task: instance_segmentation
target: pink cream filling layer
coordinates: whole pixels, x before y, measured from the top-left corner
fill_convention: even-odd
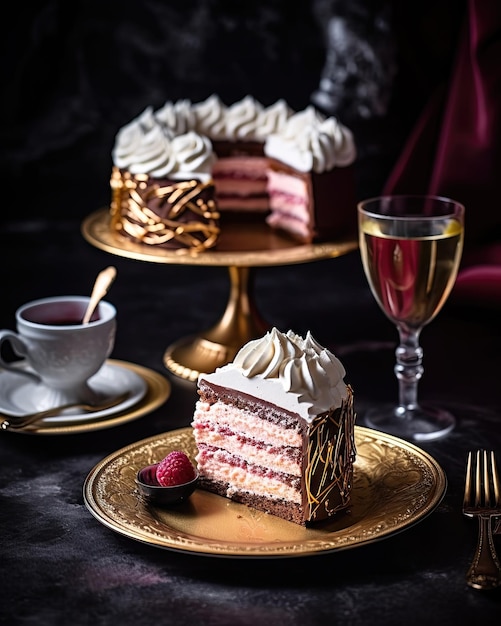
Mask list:
[[[309,230],[306,224],[296,218],[284,213],[275,212],[266,218],[266,223],[270,226],[276,228],[281,228],[292,232],[304,237],[309,237]]]
[[[272,471],[268,469],[254,466],[244,461],[238,460],[227,452],[223,450],[207,450],[202,448],[197,457],[198,468],[201,473],[212,480],[221,481],[228,483],[227,496],[231,498],[236,492],[242,491],[261,496],[287,500],[300,504],[302,500],[298,480],[296,485],[288,484]]]
[[[250,463],[267,467],[275,471],[297,476],[301,476],[300,452],[296,449],[279,447],[246,438],[227,429],[220,429],[212,430],[210,426],[205,425],[195,426],[197,443],[206,445],[216,448],[223,448],[233,455],[244,459]]]
[[[270,208],[273,213],[267,218],[267,222],[270,226],[286,228],[305,236],[308,236],[309,207],[309,201],[307,188],[305,182],[295,177],[271,171],[268,172],[268,184],[267,189],[269,196]]]
[[[241,210],[266,211],[270,208],[266,187],[267,183],[266,170],[267,163],[266,159],[241,157],[229,157],[219,158],[214,165],[212,176],[214,180],[218,205],[219,210],[236,209]]]
[[[266,182],[266,174],[268,161],[264,158],[254,157],[240,157],[221,157],[214,163],[212,175],[214,179],[221,177],[225,177],[243,179],[259,179]]]
[[[194,416],[194,424],[211,422],[220,427],[227,427],[233,432],[243,434],[245,437],[259,441],[266,441],[268,445],[279,446],[299,447],[303,444],[301,435],[296,429],[286,429],[280,425],[274,424],[265,420],[257,419],[254,414],[244,409],[236,409],[222,402],[217,402],[211,405],[200,400],[196,405]]]
[[[229,497],[237,491],[243,491],[258,495],[301,503],[300,484],[301,471],[302,439],[299,432],[258,418],[249,411],[235,408],[218,401],[212,405],[200,400],[196,405],[193,423],[194,434],[199,452],[196,458],[198,468],[201,474],[211,479],[229,484],[227,495]]]

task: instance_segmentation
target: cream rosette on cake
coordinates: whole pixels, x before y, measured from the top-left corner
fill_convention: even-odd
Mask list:
[[[207,374],[203,376],[207,381],[215,380],[221,385],[231,387],[248,394],[253,395],[297,413],[307,421],[311,421],[318,415],[341,405],[348,395],[347,386],[344,381],[345,369],[337,357],[317,342],[309,331],[304,339],[290,330],[285,334],[274,328],[261,338],[248,342],[236,355],[233,362],[217,369],[214,374]]]
[[[337,167],[345,167],[352,164],[356,158],[356,148],[352,132],[335,118],[325,118],[311,106],[303,111],[292,116],[285,125],[281,133],[271,134],[264,145],[264,151],[267,156],[278,160],[302,172],[307,172],[311,171],[319,174]]]

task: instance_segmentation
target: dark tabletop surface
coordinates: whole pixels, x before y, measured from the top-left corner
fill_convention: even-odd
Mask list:
[[[476,546],[477,524],[461,514],[467,450],[487,446],[501,455],[500,329],[498,308],[453,298],[421,335],[425,372],[420,385],[420,397],[449,406],[458,417],[457,427],[444,439],[420,445],[442,466],[449,482],[443,500],[429,516],[402,532],[370,544],[328,554],[284,559],[233,559],[174,552],[135,541],[104,526],[87,510],[83,495],[84,479],[102,459],[129,444],[191,424],[196,385],[169,374],[163,363],[164,351],[176,340],[209,328],[221,318],[228,296],[229,281],[227,268],[149,263],[112,255],[88,243],[80,230],[85,217],[108,203],[111,150],[116,130],[149,105],[161,106],[168,99],[189,98],[195,102],[217,92],[230,104],[250,93],[267,104],[283,97],[297,109],[307,105],[318,86],[326,53],[322,34],[330,11],[349,6],[342,14],[368,34],[373,65],[361,63],[362,85],[383,74],[380,92],[342,85],[343,102],[330,101],[330,111],[351,123],[357,120],[357,182],[360,199],[379,192],[429,93],[447,75],[457,29],[467,2],[358,2],[265,0],[249,3],[242,19],[242,4],[216,1],[172,2],[78,3],[49,2],[14,5],[4,40],[0,167],[3,195],[0,223],[0,328],[14,328],[15,309],[31,299],[62,294],[89,294],[98,271],[113,263],[119,272],[108,298],[118,308],[118,331],[112,357],[150,368],[169,379],[173,389],[165,405],[136,420],[103,430],[52,436],[0,432],[0,623],[10,626],[146,626],[155,624],[225,626],[288,625],[500,624],[501,591],[481,592],[467,587],[465,576]],[[355,392],[357,411],[375,401],[396,399],[397,386],[393,371],[397,333],[376,306],[363,275],[358,250],[338,258],[288,266],[255,268],[253,297],[268,324],[303,335],[308,330],[341,358]],[[396,39],[401,53],[394,97],[386,117],[378,118],[393,70],[390,51],[396,35],[385,27],[388,6],[406,14]],[[374,94],[367,119],[365,93]],[[489,207],[499,216],[495,201]],[[501,553],[501,535],[495,539]]]
[[[447,491],[439,507],[418,524],[378,542],[335,553],[287,559],[226,559],[163,550],[120,535],[98,522],[85,506],[82,489],[86,476],[98,462],[116,450],[147,437],[189,425],[196,395],[195,384],[170,375],[163,364],[163,352],[173,341],[212,326],[224,310],[229,284],[226,268],[165,265],[112,256],[90,245],[81,235],[81,222],[41,221],[10,222],[2,228],[0,246],[2,282],[1,328],[13,328],[15,308],[27,300],[50,295],[88,293],[99,270],[114,263],[119,274],[107,298],[118,308],[118,332],[113,358],[140,364],[165,375],[172,383],[172,393],[165,405],[140,419],[112,428],[78,434],[47,436],[3,432],[0,437],[0,587],[2,595],[0,618],[7,624],[259,624],[269,621],[278,624],[373,624],[470,623],[478,619],[487,624],[499,623],[501,592],[479,592],[466,587],[465,575],[476,543],[476,524],[460,514],[467,450],[484,446],[501,452],[501,429],[498,356],[501,348],[501,335],[496,311],[461,306],[451,299],[433,323],[422,332],[425,370],[420,395],[452,407],[458,418],[457,428],[446,438],[420,446],[437,460],[448,477]],[[256,268],[253,296],[266,322],[301,333],[309,331],[342,358],[359,404],[397,397],[393,366],[396,332],[375,306],[362,272],[358,250],[343,257],[290,266]]]

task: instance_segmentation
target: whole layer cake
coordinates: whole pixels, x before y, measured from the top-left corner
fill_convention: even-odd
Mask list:
[[[262,338],[249,342],[237,354],[233,362],[217,369],[213,374],[200,374],[198,381],[198,398],[192,424],[198,451],[196,459],[202,488],[228,498],[301,525],[306,525],[326,519],[349,507],[353,478],[353,466],[355,458],[353,391],[344,381],[345,371],[340,361],[313,338],[309,331],[304,339],[290,331],[285,334],[274,328]]]
[[[216,247],[226,219],[244,215],[266,221],[269,227],[283,231],[301,243],[324,241],[354,233],[356,200],[353,173],[356,151],[352,133],[334,118],[326,118],[311,106],[296,113],[282,99],[267,108],[249,96],[229,107],[214,95],[204,101],[194,104],[187,100],[168,102],[157,111],[150,107],[117,132],[113,152],[111,217],[112,228],[120,235],[139,243],[183,250],[201,251]]]

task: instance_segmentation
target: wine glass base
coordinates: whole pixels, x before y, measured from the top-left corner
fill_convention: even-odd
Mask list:
[[[361,416],[365,426],[396,436],[400,438],[417,442],[423,442],[430,441],[444,437],[455,427],[456,421],[455,417],[446,410],[435,407],[420,406],[411,411],[394,405],[385,405],[369,409]]]

